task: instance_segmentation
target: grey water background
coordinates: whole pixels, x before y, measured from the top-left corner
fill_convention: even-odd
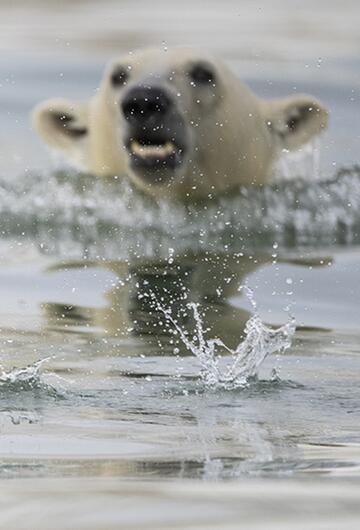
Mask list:
[[[360,400],[359,223],[360,197],[359,154],[359,92],[360,4],[354,1],[232,2],[90,2],[1,1],[0,64],[0,326],[1,330],[0,423],[0,527],[21,529],[76,528],[196,529],[269,528],[359,528]],[[165,48],[174,44],[191,44],[206,47],[223,56],[255,91],[267,97],[308,92],[320,97],[330,110],[330,128],[320,143],[320,175],[314,173],[311,150],[294,168],[306,174],[301,182],[287,182],[265,191],[242,191],[241,197],[207,213],[155,206],[137,196],[126,184],[107,186],[62,170],[63,163],[49,155],[31,129],[29,113],[35,103],[53,95],[87,99],[96,89],[107,58],[138,47],[155,44]],[[256,381],[239,390],[205,389],[199,381],[199,365],[144,297],[151,289],[177,316],[182,327],[192,333],[195,323],[182,298],[199,303],[208,338],[220,338],[233,349],[242,340],[244,325],[254,309],[238,287],[245,282],[253,289],[260,318],[270,325],[281,325],[293,314],[298,328],[291,348],[282,355],[267,357]]]

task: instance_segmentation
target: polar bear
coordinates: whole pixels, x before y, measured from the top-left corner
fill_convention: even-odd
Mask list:
[[[190,48],[174,48],[166,51],[162,49],[143,49],[117,59],[106,68],[101,85],[95,96],[85,103],[53,98],[37,106],[33,113],[33,124],[38,133],[48,145],[63,153],[68,160],[78,168],[99,176],[128,176],[136,185],[157,198],[164,197],[186,201],[201,198],[209,198],[233,191],[241,185],[260,185],[269,181],[273,166],[283,149],[295,150],[323,131],[327,127],[328,114],[323,105],[311,96],[297,95],[275,100],[265,100],[258,97],[218,58]]]

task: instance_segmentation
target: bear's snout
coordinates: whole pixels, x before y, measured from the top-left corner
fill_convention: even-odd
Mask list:
[[[188,144],[187,129],[185,121],[171,93],[161,86],[151,85],[137,85],[128,89],[120,103],[121,111],[127,124],[124,129],[123,144],[129,157],[129,165],[130,173],[143,182],[155,185],[167,184],[178,172],[184,165]]]
[[[121,109],[126,120],[133,123],[141,124],[145,124],[150,121],[160,121],[164,119],[172,109],[173,105],[171,97],[167,94],[165,90],[159,87],[143,86],[139,86],[131,89],[125,96],[121,103]]]

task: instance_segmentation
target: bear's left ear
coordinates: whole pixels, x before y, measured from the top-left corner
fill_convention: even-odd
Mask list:
[[[297,96],[293,96],[280,100],[270,101],[266,112],[267,124],[271,131],[278,136],[282,143],[283,147],[290,150],[294,150],[307,143],[315,136],[319,134],[326,129],[328,122],[328,113],[324,106],[318,101],[310,96],[302,95]]]
[[[86,142],[88,135],[88,103],[75,102],[64,99],[51,99],[37,105],[34,109],[32,115],[32,121],[35,129],[45,142],[52,147],[62,152],[68,160],[77,166],[82,168],[84,160],[86,148]]]

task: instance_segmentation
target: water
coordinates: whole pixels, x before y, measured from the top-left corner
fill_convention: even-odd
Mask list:
[[[279,178],[274,184],[258,189],[240,188],[239,193],[232,198],[221,198],[208,205],[173,205],[165,202],[156,204],[132,188],[127,181],[104,182],[91,176],[60,172],[32,174],[27,173],[10,182],[0,177],[0,210],[2,217],[0,228],[4,245],[14,239],[14,246],[31,242],[43,253],[49,255],[63,255],[70,259],[124,259],[133,256],[150,258],[155,255],[165,258],[175,254],[201,251],[243,253],[251,251],[270,251],[275,242],[280,249],[334,245],[360,244],[360,167],[354,166],[341,170],[331,177],[312,182],[304,178],[293,179]]]
[[[354,247],[321,256],[315,250],[306,250],[306,257],[285,258],[220,255],[167,260],[59,263],[58,259],[28,251],[28,263],[1,267],[0,283],[4,296],[1,306],[1,346],[2,372],[0,381],[1,447],[2,520],[14,528],[25,528],[29,517],[36,527],[46,527],[49,513],[60,513],[54,528],[70,528],[71,512],[81,528],[110,528],[130,524],[156,528],[160,523],[170,528],[173,520],[185,527],[233,523],[243,513],[247,524],[261,524],[262,518],[281,514],[285,528],[298,518],[298,502],[307,503],[303,521],[329,521],[328,528],[344,522],[346,506],[348,522],[356,529],[358,512],[353,483],[358,481],[360,456],[358,423],[360,388],[357,379],[359,366],[358,249]],[[193,354],[160,309],[155,308],[149,292],[154,293],[164,309],[169,307],[179,329],[186,332]],[[221,341],[238,356],[248,344],[257,366],[237,363],[223,348]],[[295,316],[298,327],[290,347],[280,354],[270,352],[289,345],[289,313]],[[200,344],[196,334],[205,331],[200,354],[215,346],[220,357],[197,358]],[[255,309],[242,288],[244,277],[253,290],[257,317],[251,316]],[[142,509],[120,509],[116,497]],[[242,370],[228,380],[228,365]],[[271,333],[264,322],[283,327]],[[243,378],[243,370],[252,375],[253,366],[257,377]],[[200,316],[192,311],[195,303]]]
[[[229,529],[247,528],[292,529],[357,529],[359,525],[360,439],[359,424],[360,316],[360,217],[359,126],[356,119],[358,104],[358,2],[302,2],[301,10],[280,0],[271,3],[229,2],[220,14],[217,2],[170,6],[162,1],[156,10],[145,2],[77,2],[54,4],[22,1],[1,5],[0,60],[0,294],[0,528],[23,530],[71,529]],[[331,110],[331,127],[320,143],[309,146],[296,156],[283,155],[273,184],[260,189],[241,188],[236,196],[207,205],[179,206],[153,202],[122,181],[105,182],[69,171],[45,151],[28,125],[28,110],[39,100],[55,95],[85,99],[95,90],[104,61],[116,52],[151,43],[166,47],[178,43],[203,45],[221,53],[254,90],[267,97],[307,91],[321,98]]]
[[[229,348],[218,338],[206,339],[205,333],[212,328],[204,329],[203,321],[199,312],[199,305],[194,303],[187,304],[187,308],[193,311],[195,322],[195,331],[192,340],[188,335],[187,331],[183,329],[169,309],[165,308],[157,301],[156,296],[150,292],[150,297],[153,301],[154,307],[162,312],[167,322],[171,324],[185,346],[199,361],[201,368],[200,376],[208,388],[216,390],[220,389],[231,390],[243,388],[253,383],[258,374],[259,368],[267,356],[275,352],[284,352],[291,344],[291,339],[295,331],[295,322],[291,321],[277,330],[266,327],[256,313],[246,322],[244,330],[245,340],[234,349]],[[252,292],[247,288],[247,296],[256,311],[256,307]],[[226,357],[222,359],[218,351],[225,351]]]

